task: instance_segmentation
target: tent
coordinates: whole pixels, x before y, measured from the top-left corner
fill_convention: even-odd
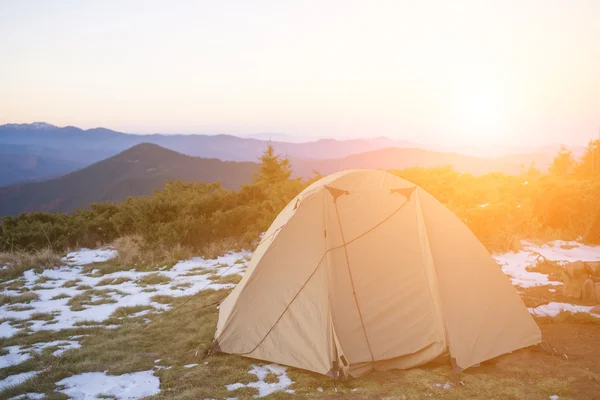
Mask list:
[[[541,332],[509,281],[486,249],[462,221],[426,191],[409,182],[387,172],[376,170],[351,170],[332,174],[310,185],[285,207],[262,238],[240,283],[221,304],[213,350],[282,364],[333,376],[360,376],[374,370],[406,369],[424,364],[448,355],[455,370],[461,370],[497,356],[541,342]]]

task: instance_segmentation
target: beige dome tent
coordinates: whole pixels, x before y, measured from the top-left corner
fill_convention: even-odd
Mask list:
[[[214,350],[278,363],[333,376],[342,375],[357,377],[374,370],[405,369],[424,364],[444,355],[449,355],[455,368],[460,370],[517,349],[540,343],[541,332],[507,278],[482,244],[456,216],[426,191],[396,176],[383,171],[367,170],[351,170],[330,175],[309,186],[286,206],[267,231],[256,250],[241,282],[221,304],[214,346]]]

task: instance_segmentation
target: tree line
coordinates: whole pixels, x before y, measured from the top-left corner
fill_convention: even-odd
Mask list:
[[[0,251],[33,251],[48,247],[58,251],[81,247],[93,247],[111,242],[120,237],[134,235],[141,237],[145,246],[183,246],[197,251],[213,241],[234,237],[240,246],[250,247],[289,201],[320,176],[309,180],[291,179],[291,163],[269,146],[261,158],[260,170],[252,182],[236,190],[226,190],[217,183],[185,183],[178,181],[169,183],[149,196],[131,197],[119,203],[97,203],[71,214],[37,212],[2,218],[0,228]],[[521,240],[579,239],[592,243],[600,243],[600,165],[592,165],[600,160],[600,142],[591,142],[581,160],[577,161],[568,150],[561,149],[548,173],[542,173],[533,166],[523,170],[519,175],[492,173],[480,176],[457,172],[450,166],[431,168],[414,167],[391,172],[422,187],[451,209],[459,218],[465,222],[490,251],[503,251],[517,249]]]

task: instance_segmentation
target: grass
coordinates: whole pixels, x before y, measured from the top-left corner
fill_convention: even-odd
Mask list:
[[[34,307],[27,305],[15,304],[13,304],[9,306],[8,305],[7,310],[12,311],[17,311],[15,312],[22,311],[26,311],[34,309]]]
[[[32,301],[38,300],[39,298],[38,294],[34,292],[26,292],[19,295],[3,295],[5,294],[0,295],[0,306],[7,304],[25,303],[29,303]]]
[[[55,317],[55,315],[51,313],[34,313],[30,316],[30,320],[34,320],[49,321],[53,320]]]
[[[242,250],[242,245],[239,239],[233,237],[229,237],[211,241],[201,249],[199,254],[208,259],[214,259],[227,253],[231,251],[235,251]]]
[[[209,278],[213,283],[222,284],[236,284],[240,282],[242,278],[242,276],[238,274],[232,274],[223,276],[216,274],[212,274]]]
[[[70,296],[65,293],[61,293],[51,298],[51,300],[58,300],[72,297]]]
[[[526,270],[532,272],[536,272],[548,275],[549,280],[558,281],[562,281],[562,275],[564,268],[560,263],[553,261],[548,260],[537,252],[531,252],[530,254],[536,257],[536,264],[532,266],[526,268]]]
[[[2,347],[13,345],[28,345],[38,342],[56,340],[68,340],[71,335],[93,332],[85,338],[82,348],[67,352],[60,360],[44,352],[23,364],[0,371],[0,379],[8,375],[29,370],[42,371],[35,379],[0,393],[0,397],[5,398],[28,392],[46,392],[50,399],[64,398],[55,392],[55,382],[75,374],[106,371],[111,375],[154,369],[155,359],[161,359],[160,365],[174,367],[170,369],[154,370],[161,382],[161,392],[155,399],[191,399],[236,397],[240,399],[250,399],[257,394],[256,389],[246,387],[230,392],[224,386],[228,384],[253,382],[257,377],[247,373],[258,361],[232,355],[216,354],[204,359],[206,352],[211,346],[218,314],[217,308],[202,306],[223,300],[229,291],[207,290],[192,298],[160,296],[151,300],[171,305],[177,312],[145,315],[152,322],[139,325],[139,319],[126,318],[133,314],[150,309],[150,306],[120,307],[110,318],[121,318],[118,329],[103,329],[96,323],[82,323],[74,330],[59,332],[37,332],[1,341]],[[274,399],[312,398],[395,399],[547,399],[549,395],[557,394],[563,399],[580,398],[572,393],[582,384],[595,384],[590,371],[575,380],[548,373],[541,361],[528,361],[528,368],[495,368],[485,365],[460,374],[465,386],[454,384],[450,390],[433,386],[452,381],[450,365],[433,365],[406,371],[389,371],[372,373],[361,378],[337,383],[338,393],[334,392],[333,382],[329,377],[291,368],[287,373],[294,382],[291,387],[297,394],[278,392],[267,398]],[[570,366],[569,361],[557,357],[552,359],[553,368],[557,373]],[[107,292],[96,289],[85,293],[79,300],[84,301]],[[278,382],[278,376],[269,373],[266,382]],[[182,365],[198,363],[197,367],[186,369]],[[80,326],[98,326],[84,329]],[[320,386],[324,392],[316,391]]]
[[[164,275],[157,273],[152,274],[146,275],[138,279],[137,282],[141,285],[149,285],[166,284],[171,282],[171,278],[168,277]]]
[[[150,310],[154,310],[154,307],[146,305],[140,305],[136,306],[132,306],[120,307],[115,310],[111,316],[111,318],[115,318],[128,317],[132,315],[143,311]]]
[[[30,269],[40,270],[46,268],[51,268],[61,264],[61,258],[59,254],[55,252],[50,248],[45,248],[30,252],[19,251],[5,252],[0,252],[0,265],[9,267],[6,269],[0,270],[0,280],[7,280],[16,278],[22,275],[23,272]]]
[[[105,278],[99,281],[96,285],[97,286],[117,285],[122,284],[122,283],[131,281],[131,279],[127,277],[119,277],[117,278]]]
[[[118,251],[118,256],[116,261],[125,265],[144,265],[152,267],[159,265],[173,265],[182,260],[191,258],[194,255],[192,249],[178,244],[174,246],[155,245],[151,246],[146,245],[141,237],[136,235],[132,235],[119,238],[113,244],[114,248]]]
[[[190,282],[180,282],[170,287],[171,290],[183,289],[187,289],[192,287],[194,285]]]
[[[562,311],[554,317],[541,317],[533,316],[539,323],[548,323],[552,324],[563,323],[576,323],[594,325],[600,325],[600,318],[594,316],[588,313],[579,312],[575,313],[568,311]]]
[[[86,290],[85,292],[72,297],[67,304],[71,309],[73,311],[80,311],[86,309],[86,306],[92,306],[96,305],[105,304],[116,303],[116,301],[109,295],[108,291],[98,290],[93,289],[91,290]],[[99,297],[99,299],[94,299],[94,297]]]
[[[69,288],[73,287],[78,286],[81,281],[80,279],[76,279],[74,280],[70,280],[65,282],[62,286],[64,288]]]

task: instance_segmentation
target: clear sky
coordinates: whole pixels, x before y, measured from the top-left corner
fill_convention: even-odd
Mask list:
[[[291,135],[336,137],[385,136],[402,139],[453,144],[586,143],[600,129],[600,0],[413,1],[288,0],[136,1],[62,1],[0,0],[0,123],[44,121],[58,125],[72,125],[88,128],[100,126],[133,133],[227,133],[284,132]]]

